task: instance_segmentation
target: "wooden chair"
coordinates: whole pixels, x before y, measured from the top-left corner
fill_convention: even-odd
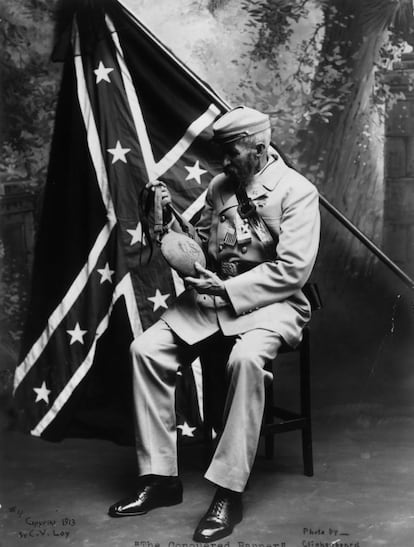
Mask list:
[[[300,344],[297,348],[293,349],[287,346],[283,346],[279,353],[297,353],[299,357],[300,399],[300,407],[299,411],[294,411],[275,405],[274,388],[273,382],[266,387],[266,398],[262,434],[265,438],[265,456],[269,459],[273,458],[274,454],[274,434],[300,429],[302,437],[302,450],[304,470],[304,474],[308,476],[313,476],[312,424],[311,419],[311,389],[310,366],[310,330],[307,326],[303,332],[303,338]],[[273,363],[267,365],[270,369]]]
[[[265,439],[265,458],[274,458],[274,434],[301,429],[302,439],[302,450],[304,470],[304,475],[313,476],[312,424],[311,419],[311,388],[310,331],[309,327],[304,328],[302,342],[295,348],[285,345],[279,350],[279,354],[294,353],[298,355],[300,386],[300,408],[297,412],[275,405],[274,384],[269,384],[266,388],[266,398],[262,429],[261,433]],[[223,363],[227,359],[233,343],[230,341],[220,345],[220,359],[215,352],[206,350],[201,360],[203,375],[203,403],[204,425],[204,437],[212,450],[212,431],[220,432],[222,425],[222,419],[227,388]],[[321,309],[322,304],[319,292],[316,284],[307,284],[303,290],[310,301],[313,311]],[[274,363],[270,362],[266,365],[270,370]]]

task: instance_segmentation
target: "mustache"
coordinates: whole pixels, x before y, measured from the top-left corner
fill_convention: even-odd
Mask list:
[[[240,181],[248,181],[252,179],[254,175],[255,171],[254,165],[246,165],[242,167],[237,167],[230,165],[223,167],[223,171],[229,178]]]

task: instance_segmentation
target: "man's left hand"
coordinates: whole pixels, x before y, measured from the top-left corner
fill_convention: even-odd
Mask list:
[[[203,267],[197,262],[196,262],[194,266],[199,276],[198,278],[194,277],[186,277],[185,280],[186,284],[192,287],[200,294],[207,294],[216,296],[220,296],[226,299],[227,295],[223,281],[213,272]]]

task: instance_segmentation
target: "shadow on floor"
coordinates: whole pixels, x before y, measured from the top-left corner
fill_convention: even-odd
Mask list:
[[[273,461],[266,461],[260,448],[253,473],[244,497],[245,517],[230,537],[221,542],[233,547],[249,547],[253,544],[276,547],[372,547],[376,546],[407,547],[412,544],[412,531],[414,524],[414,413],[412,409],[362,408],[351,406],[318,410],[314,417],[314,440],[315,476],[310,478],[302,474],[300,436],[297,431],[277,436],[276,455]],[[180,451],[180,468],[185,490],[184,503],[178,506],[158,509],[144,516],[113,520],[106,513],[109,505],[133,490],[136,470],[134,448],[121,447],[106,441],[69,439],[59,443],[50,443],[10,431],[2,431],[1,501],[0,520],[3,530],[0,541],[2,547],[26,545],[36,547],[84,546],[93,547],[180,547],[191,545],[193,529],[209,504],[214,488],[202,478],[204,466],[204,449],[202,445],[183,447]]]

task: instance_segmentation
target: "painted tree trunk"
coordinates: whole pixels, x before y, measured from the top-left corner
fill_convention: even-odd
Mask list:
[[[374,107],[373,97],[375,66],[381,47],[388,37],[384,28],[369,29],[365,19],[364,2],[335,0],[325,11],[326,29],[320,64],[315,80],[320,83],[314,88],[314,93],[323,85],[323,93],[334,98],[341,97],[341,103],[327,123],[319,119],[312,119],[303,142],[301,160],[307,169],[313,171],[320,190],[326,197],[376,243],[381,245],[382,229],[383,182],[383,116]],[[323,236],[318,268],[328,275],[339,271],[354,275],[367,274],[373,261],[373,255],[329,214],[323,214]],[[332,66],[332,56],[345,60],[341,76],[330,78],[328,66]]]

